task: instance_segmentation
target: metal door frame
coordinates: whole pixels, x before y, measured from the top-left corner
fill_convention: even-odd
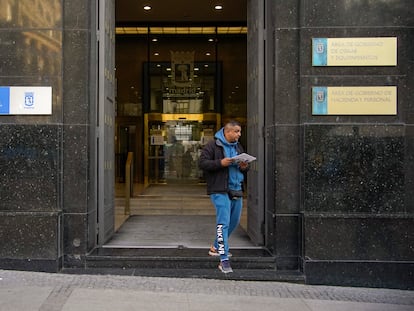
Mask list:
[[[96,176],[97,198],[97,242],[98,246],[102,246],[114,234],[114,211],[115,207],[114,198],[114,138],[115,116],[115,44],[115,0],[97,0],[96,4],[97,16],[98,63],[97,78],[97,118],[96,122],[97,146],[96,162],[97,168]]]
[[[267,236],[265,206],[265,198],[266,186],[265,181],[267,168],[265,164],[270,162],[266,161],[265,142],[265,126],[264,122],[265,118],[265,52],[265,4],[264,0],[249,1],[247,10],[248,14],[248,53],[247,57],[248,65],[247,71],[253,73],[248,76],[248,104],[247,110],[248,128],[248,152],[256,156],[257,160],[252,163],[248,177],[248,181],[247,185],[248,191],[248,219],[247,232],[252,241],[258,245],[266,245]]]

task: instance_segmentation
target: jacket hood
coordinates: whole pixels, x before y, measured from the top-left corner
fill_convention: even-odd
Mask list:
[[[215,133],[215,138],[219,140],[224,146],[233,146],[233,147],[237,146],[238,142],[234,142],[232,143],[227,141],[224,135],[224,127],[223,127]]]

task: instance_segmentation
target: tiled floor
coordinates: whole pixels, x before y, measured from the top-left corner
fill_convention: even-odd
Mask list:
[[[215,216],[187,215],[163,215],[151,216],[147,215],[126,217],[123,212],[123,208],[118,206],[116,212],[116,232],[111,240],[104,247],[132,248],[149,247],[170,248],[174,247],[203,248],[208,247],[213,241],[215,234]],[[163,185],[154,186],[144,189],[139,185],[135,185],[136,195],[155,196],[163,195],[166,196],[196,196],[205,195],[205,186],[196,185],[186,186],[179,186],[175,185],[171,186]],[[242,216],[241,226],[234,231],[230,239],[231,248],[255,248],[243,228],[247,221],[245,211]],[[122,196],[122,185],[117,185],[117,197]]]
[[[174,247],[199,248],[208,248],[214,239],[215,233],[215,216],[204,216],[192,215],[190,216],[131,216],[105,246],[108,247],[128,247],[132,248],[145,247],[159,248],[163,247],[167,248]],[[239,227],[233,233],[230,239],[231,248],[253,248],[254,246],[243,229]]]

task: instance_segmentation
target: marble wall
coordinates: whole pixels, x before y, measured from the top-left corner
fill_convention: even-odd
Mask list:
[[[89,194],[89,184],[90,167],[88,162],[90,114],[90,29],[90,2],[81,0],[70,1],[52,0],[35,1],[31,0],[1,0],[0,27],[0,86],[52,86],[52,115],[0,115],[0,164],[1,168],[0,191],[0,238],[2,246],[0,250],[0,268],[32,269],[42,271],[58,271],[62,266],[64,254],[85,254],[88,246],[87,215],[91,212]]]
[[[274,85],[269,101],[273,102],[273,118],[266,124],[271,140],[275,165],[274,206],[269,207],[276,215],[273,227],[275,252],[281,270],[292,266],[294,257],[298,258],[297,269],[303,269],[308,283],[412,288],[414,284],[414,233],[413,229],[414,209],[413,193],[413,98],[414,78],[412,74],[414,63],[414,3],[409,0],[379,1],[344,1],[299,0],[295,1],[266,1],[267,9],[271,11],[267,21],[267,44],[275,47],[266,58],[273,63],[275,69],[266,76]],[[397,86],[398,112],[395,116],[359,115],[334,115],[320,116],[312,115],[312,86],[378,86]],[[398,66],[312,67],[312,38],[361,37],[397,37]]]

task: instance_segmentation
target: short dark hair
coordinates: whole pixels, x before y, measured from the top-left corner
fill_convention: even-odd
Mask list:
[[[227,122],[226,123],[224,127],[226,128],[227,127],[232,127],[237,126],[241,127],[241,125],[238,121],[234,120],[230,120]]]

